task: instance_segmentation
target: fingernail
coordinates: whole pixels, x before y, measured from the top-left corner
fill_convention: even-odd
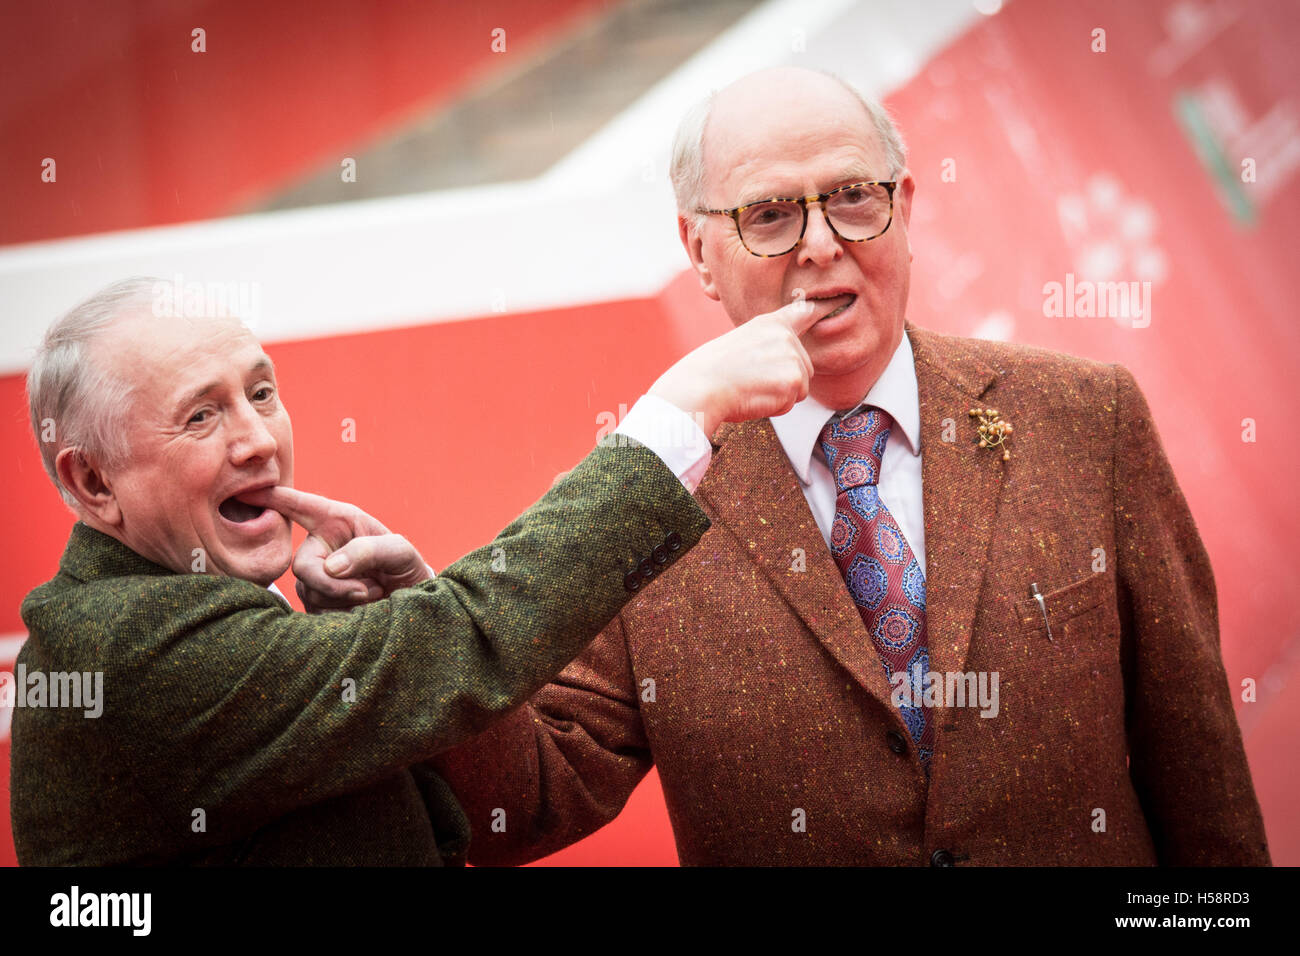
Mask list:
[[[330,574],[337,575],[347,572],[351,565],[349,557],[345,553],[337,552],[328,557],[324,563],[326,569]]]

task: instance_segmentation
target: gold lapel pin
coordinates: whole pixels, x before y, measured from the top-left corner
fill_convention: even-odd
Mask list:
[[[972,408],[969,412],[969,417],[978,417],[980,423],[978,427],[979,436],[978,445],[982,448],[995,448],[1002,447],[1002,457],[1004,461],[1009,460],[1010,452],[1006,444],[1014,430],[1010,422],[1000,418],[998,410],[991,408]]]

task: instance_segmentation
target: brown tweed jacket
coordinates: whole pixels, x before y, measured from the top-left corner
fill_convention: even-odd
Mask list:
[[[653,452],[635,444],[597,448],[491,543],[446,568],[438,577],[352,612],[316,616],[296,613],[266,588],[235,578],[170,572],[84,524],[75,525],[57,576],[28,595],[21,609],[30,634],[19,655],[18,666],[52,684],[55,674],[102,673],[102,715],[89,717],[81,707],[16,708],[12,725],[11,817],[20,864],[155,864],[433,865],[463,861],[469,826],[452,794],[425,762],[438,751],[465,740],[536,691],[596,636],[631,597],[624,578],[648,558],[666,567],[696,544],[709,522],[680,482]]]
[[[471,863],[520,863],[553,852],[612,820],[652,763],[657,766],[683,864],[1037,865],[1268,864],[1265,835],[1220,656],[1215,589],[1210,564],[1135,380],[1126,369],[1021,346],[960,339],[909,327],[919,385],[931,670],[999,674],[1000,709],[994,718],[955,703],[938,711],[936,748],[929,783],[909,741],[875,651],[769,421],[724,427],[715,438],[715,458],[696,495],[714,525],[695,550],[621,613],[588,650],[523,708],[473,741],[434,761],[471,816]],[[971,407],[992,405],[1014,426],[1010,459],[976,446]],[[1030,583],[1044,595],[1051,640]]]

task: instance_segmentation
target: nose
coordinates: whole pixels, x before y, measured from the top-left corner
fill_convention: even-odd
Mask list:
[[[799,264],[813,263],[817,265],[826,265],[843,254],[842,245],[828,223],[822,202],[808,202],[807,207],[807,223],[803,238],[796,250]]]
[[[245,399],[238,406],[233,417],[234,421],[230,443],[230,454],[232,462],[237,465],[253,462],[267,461],[274,457],[278,449],[278,443],[268,427],[264,416]]]

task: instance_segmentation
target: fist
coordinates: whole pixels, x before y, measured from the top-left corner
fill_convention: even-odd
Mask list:
[[[763,314],[702,345],[681,359],[658,379],[649,391],[695,416],[705,434],[712,435],[721,422],[757,419],[782,414],[807,395],[814,369],[799,337],[815,323],[815,307],[801,298],[772,313]]]

